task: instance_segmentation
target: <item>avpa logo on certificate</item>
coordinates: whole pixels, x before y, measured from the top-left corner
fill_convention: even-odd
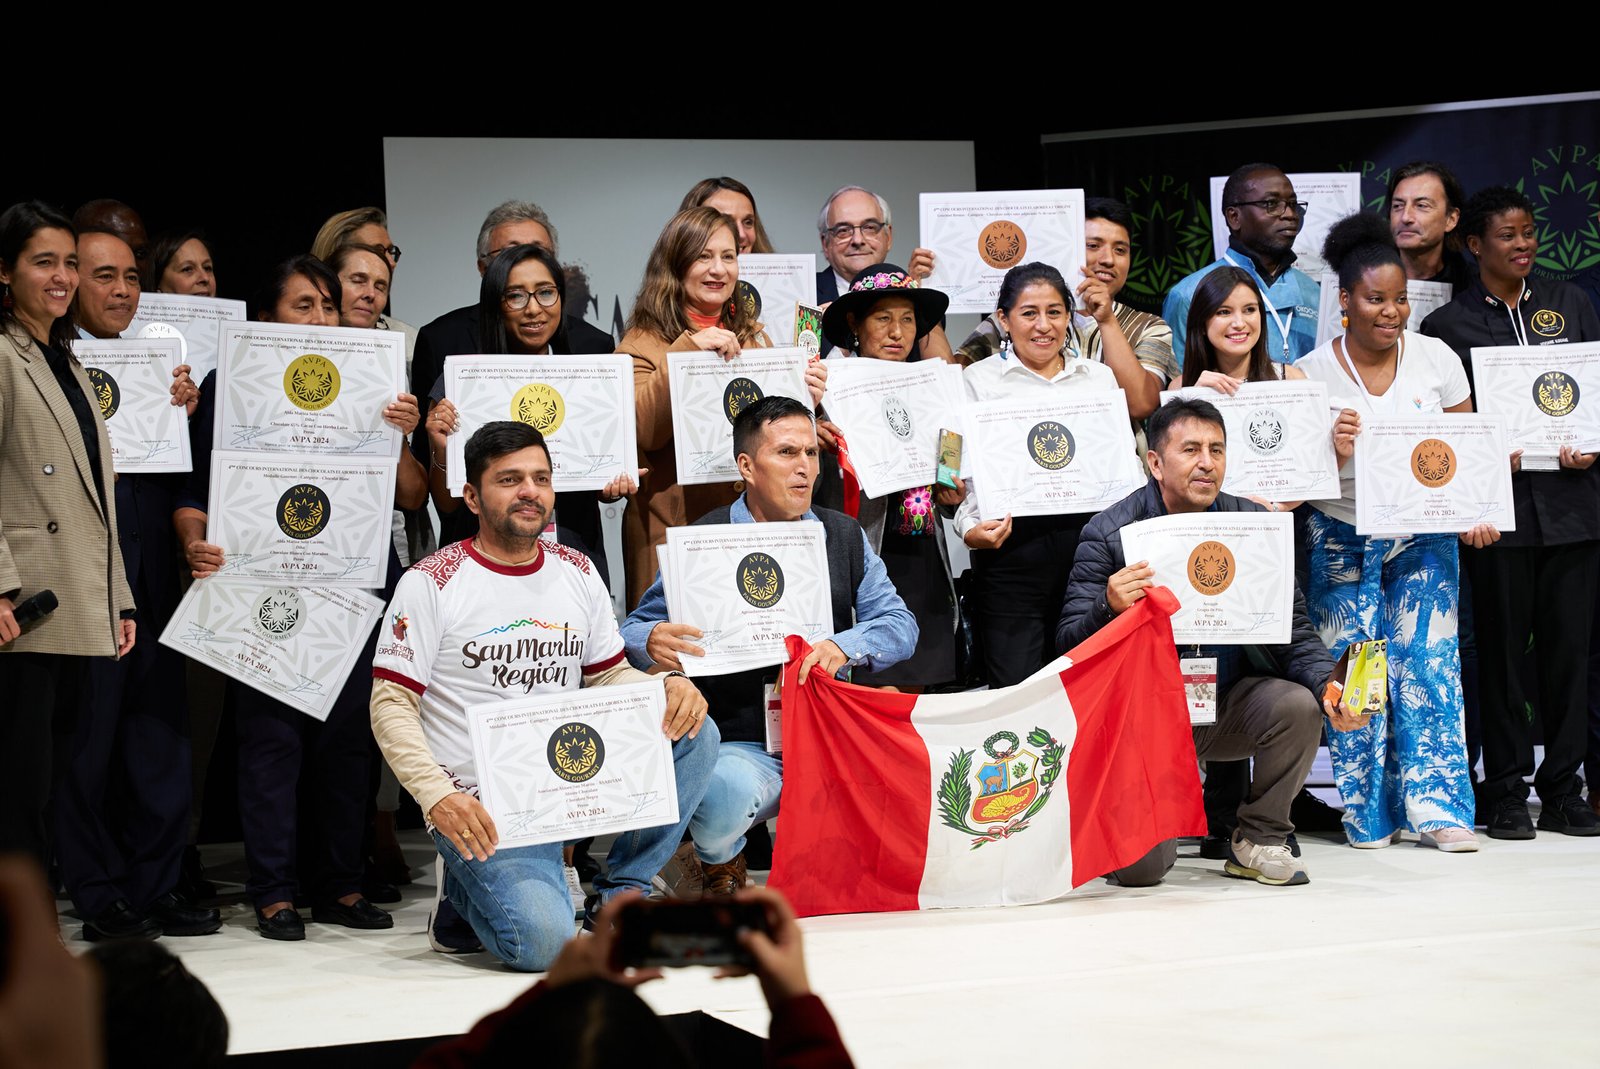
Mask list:
[[[103,420],[114,416],[119,406],[121,397],[120,389],[114,377],[102,369],[94,367],[85,367],[85,374],[93,387]]]
[[[1186,574],[1191,586],[1200,594],[1214,597],[1222,594],[1231,586],[1237,574],[1237,564],[1235,556],[1228,546],[1219,541],[1209,540],[1198,544],[1190,554]]]
[[[510,415],[513,420],[529,425],[544,435],[552,434],[561,427],[565,417],[565,404],[561,395],[554,387],[542,382],[535,382],[522,386],[513,396],[510,406]]]
[[[589,725],[574,722],[561,725],[551,734],[547,747],[547,757],[551,770],[560,778],[570,783],[581,783],[593,778],[601,769],[605,761],[605,744],[598,730]]]
[[[1429,489],[1438,489],[1448,484],[1455,476],[1457,469],[1457,459],[1454,449],[1446,442],[1436,438],[1427,438],[1419,442],[1412,452],[1411,461],[1411,470],[1417,481]]]
[[[776,605],[782,598],[784,587],[783,571],[777,561],[766,553],[747,554],[741,561],[737,570],[737,585],[741,597],[752,606],[763,609]]]
[[[1538,376],[1533,387],[1533,399],[1539,410],[1550,417],[1564,417],[1572,413],[1577,407],[1580,395],[1578,384],[1571,376],[1561,371],[1551,371]]]
[[[291,361],[284,372],[283,383],[285,396],[296,407],[304,411],[319,411],[326,408],[336,400],[340,392],[341,380],[337,365],[328,357],[317,354],[304,354]]]
[[[1067,467],[1076,456],[1076,441],[1067,426],[1055,421],[1044,421],[1034,425],[1028,433],[1028,453],[1036,465],[1047,470],[1054,471]]]
[[[730,425],[734,422],[740,412],[745,408],[761,400],[764,395],[759,386],[751,379],[741,376],[730,380],[723,391],[723,411]]]

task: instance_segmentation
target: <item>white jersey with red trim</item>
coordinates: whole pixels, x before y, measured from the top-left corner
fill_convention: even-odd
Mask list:
[[[513,568],[487,559],[470,540],[451,544],[415,564],[402,576],[385,616],[373,664],[374,677],[396,682],[419,694],[423,731],[431,753],[458,788],[476,794],[478,785],[465,709],[485,702],[579,689],[583,674],[604,671],[623,660],[624,649],[608,593],[588,558],[564,545],[541,539],[539,556],[531,564]]]

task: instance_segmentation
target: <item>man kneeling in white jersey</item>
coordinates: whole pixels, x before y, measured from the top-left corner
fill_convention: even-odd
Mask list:
[[[430,943],[447,952],[485,948],[517,970],[544,971],[572,933],[573,912],[562,868],[561,844],[498,849],[496,826],[479,800],[466,709],[484,702],[651,679],[628,665],[608,594],[586,556],[551,540],[540,540],[554,503],[549,452],[539,432],[524,424],[501,421],[482,426],[465,445],[467,477],[464,500],[482,524],[475,538],[449,545],[414,565],[400,580],[386,618],[387,633],[376,650],[371,713],[374,733],[388,763],[425,813],[444,865],[443,898],[430,921]],[[719,734],[699,691],[679,672],[667,677],[664,732],[672,741],[680,821],[619,836],[595,885],[600,900],[588,904],[591,917],[605,900],[630,887],[648,891],[651,878],[671,856],[706,789],[718,755]],[[495,642],[491,638],[515,622],[531,634],[548,633],[544,641]]]

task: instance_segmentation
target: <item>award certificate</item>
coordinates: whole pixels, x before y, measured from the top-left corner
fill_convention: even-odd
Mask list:
[[[817,302],[815,261],[813,255],[751,254],[738,255],[739,273],[737,298],[747,304],[753,319],[759,321],[774,346],[786,347],[798,345],[795,333],[797,306],[814,306]]]
[[[1191,387],[1159,395],[1162,405],[1172,397],[1198,398],[1212,403],[1223,415],[1228,444],[1223,491],[1236,496],[1254,496],[1273,501],[1333,500],[1341,496],[1337,457],[1332,446],[1330,405],[1325,383],[1307,380],[1244,383],[1232,398],[1208,387]]]
[[[732,445],[732,422],[742,408],[770,394],[793,397],[812,409],[811,395],[805,384],[805,373],[810,357],[802,348],[747,349],[729,361],[712,352],[673,352],[668,354],[669,382],[678,483],[687,485],[739,481]]]
[[[626,354],[557,356],[449,356],[445,362],[445,394],[458,409],[459,428],[447,438],[447,481],[451,494],[461,497],[466,482],[465,443],[475,431],[490,421],[510,420],[527,423],[542,433],[551,454],[553,483],[558,490],[600,490],[623,472],[637,480],[636,430],[632,362]]]
[[[209,498],[209,540],[225,549],[224,565],[217,574],[221,581],[241,579],[282,583],[349,586],[373,589],[382,587],[386,576],[394,496],[395,461],[386,459],[328,458],[213,452]]]
[[[829,360],[829,377],[823,401],[824,414],[842,430],[864,495],[875,498],[897,490],[932,484],[936,478],[941,430],[961,430],[956,423],[966,400],[960,367],[936,359],[907,363],[871,359],[853,358]]]
[[[591,688],[475,705],[466,711],[479,784],[479,797],[495,822],[501,848],[540,844],[677,823],[679,815],[671,742],[661,731],[666,702],[663,681]]]
[[[246,302],[239,300],[211,297],[143,292],[140,297],[137,313],[125,332],[126,337],[144,339],[179,339],[181,362],[190,365],[192,378],[198,385],[216,367],[219,342],[219,323],[229,321],[244,321],[248,320]]]
[[[1039,399],[1006,399],[966,405],[963,417],[965,448],[982,518],[1098,512],[1144,484],[1145,478],[1137,459],[1123,390],[1113,389],[1048,395]]]
[[[325,720],[385,606],[376,598],[361,590],[219,581],[214,577],[193,582],[158,641],[317,720]]]
[[[182,362],[177,339],[76,340],[72,348],[90,381],[110,438],[114,470],[118,473],[187,472],[192,468],[186,407],[172,404],[173,370]]]
[[[1478,409],[1482,414],[1501,416],[1507,424],[1507,448],[1524,450],[1524,467],[1530,459],[1544,460],[1543,467],[1559,466],[1560,447],[1569,446],[1581,452],[1600,452],[1600,343],[1580,343],[1555,346],[1508,347],[1474,347],[1471,358]]]
[[[1291,640],[1294,572],[1293,517],[1286,513],[1250,512],[1204,512],[1162,516],[1124,526],[1121,530],[1124,559],[1130,564],[1143,560],[1151,563],[1154,583],[1170,588],[1181,604],[1171,619],[1174,640],[1180,644],[1282,644]]]
[[[1041,261],[1056,267],[1074,290],[1083,279],[1081,269],[1085,263],[1083,190],[1077,189],[994,192],[924,193],[920,194],[920,244],[935,253],[934,270],[923,284],[950,296],[949,313],[993,313],[1001,282],[1008,270],[1022,263]]]
[[[692,525],[667,530],[668,609],[670,622],[690,624],[704,632],[695,642],[705,650],[705,657],[684,656],[682,660],[687,675],[713,675],[784,663],[786,658],[785,637],[797,633],[812,643],[833,633],[830,587],[823,525],[815,521]]]
[[[1491,524],[1503,532],[1516,529],[1505,421],[1492,415],[1446,414],[1409,417],[1371,417],[1365,419],[1354,449],[1357,533],[1379,537],[1429,533],[1461,533],[1480,523]]]
[[[404,337],[397,331],[278,324],[225,322],[220,325],[214,448],[221,450],[312,455],[348,455],[397,458],[405,435],[383,419],[384,410],[406,389]]]

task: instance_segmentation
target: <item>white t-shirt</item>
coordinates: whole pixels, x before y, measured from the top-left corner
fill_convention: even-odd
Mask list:
[[[458,788],[476,795],[478,785],[465,709],[486,702],[579,689],[583,674],[604,671],[624,659],[623,643],[607,592],[588,558],[564,545],[540,539],[541,553],[532,564],[513,568],[487,559],[469,540],[451,544],[418,562],[402,576],[385,616],[373,664],[373,676],[401,684],[420,695],[421,718],[425,739],[436,761]]]
[[[1333,340],[1323,344],[1294,363],[1309,379],[1325,383],[1333,409],[1352,408],[1363,417],[1438,414],[1470,397],[1470,386],[1459,356],[1442,340],[1408,331],[1402,332],[1400,357],[1394,381],[1384,395],[1370,395],[1361,380],[1352,378],[1333,351]],[[1341,496],[1338,500],[1314,501],[1313,506],[1331,517],[1353,526],[1356,522],[1354,456],[1340,468]],[[1361,448],[1358,435],[1355,448]]]

